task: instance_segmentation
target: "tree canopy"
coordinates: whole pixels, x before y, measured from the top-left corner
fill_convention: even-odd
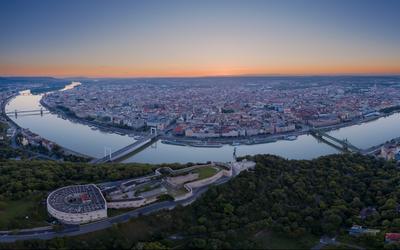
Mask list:
[[[280,233],[288,238],[299,239],[312,235],[316,237],[327,235],[347,234],[346,230],[354,224],[382,230],[382,232],[400,232],[400,224],[398,211],[400,174],[394,163],[354,154],[324,156],[314,160],[289,160],[269,155],[259,155],[249,158],[257,162],[256,169],[241,174],[223,185],[211,187],[203,196],[190,206],[143,217],[121,225],[113,231],[115,238],[103,237],[106,231],[81,236],[63,241],[63,247],[72,248],[94,248],[101,245],[110,248],[140,246],[146,246],[192,248],[256,248],[261,247],[254,237],[259,233],[267,230]],[[61,179],[62,183],[99,180],[103,178],[112,179],[133,175],[128,166],[118,165],[111,169],[105,166],[90,166],[81,164],[54,166],[59,163],[44,163],[43,172],[37,172],[27,165],[14,172],[11,166],[1,167],[2,171],[12,178],[19,180],[17,172],[23,173],[23,176],[43,176],[44,185],[39,181],[31,187],[20,179],[20,184],[12,184],[5,179],[1,179],[0,193],[8,197],[14,191],[23,193],[36,189],[43,190],[57,186],[56,180]],[[131,232],[138,223],[147,231],[152,233],[139,237]],[[381,233],[373,243],[383,247],[383,238]],[[54,246],[56,240],[41,243],[49,247]],[[180,241],[171,240],[170,235],[179,235]],[[371,211],[364,216],[365,209]],[[26,246],[31,243],[20,243]],[[145,173],[150,168],[144,168]],[[83,240],[86,245],[80,245]]]

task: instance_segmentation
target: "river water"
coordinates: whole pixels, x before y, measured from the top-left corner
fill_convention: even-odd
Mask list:
[[[105,147],[111,148],[113,152],[135,141],[132,137],[94,130],[88,126],[64,119],[55,114],[33,115],[8,115],[20,126],[28,129],[37,134],[62,146],[81,153],[95,157],[103,157]],[[226,145],[220,148],[202,148],[183,146],[167,145],[159,141],[123,162],[159,163],[221,161],[230,161],[233,156],[234,146]],[[318,141],[310,135],[301,135],[294,141],[279,141],[271,143],[252,145],[244,145],[236,146],[236,152],[237,156],[260,154],[274,154],[290,159],[310,159],[339,152],[335,149]],[[400,113],[369,122],[339,129],[329,132],[332,136],[342,139],[347,139],[354,145],[360,148],[368,148],[400,136]],[[16,110],[30,110],[41,109],[40,100],[43,95],[30,95],[25,93],[19,95],[10,101],[6,107],[6,112],[12,112]]]

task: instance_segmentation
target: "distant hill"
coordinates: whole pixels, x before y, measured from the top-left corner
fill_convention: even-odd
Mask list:
[[[22,83],[44,83],[57,82],[64,81],[66,80],[50,77],[0,77],[0,84],[4,84],[17,83],[21,84]]]
[[[15,80],[22,81],[39,80],[60,80],[58,79],[53,77],[35,76],[37,77],[16,76],[13,76],[9,77],[0,77],[0,80]]]

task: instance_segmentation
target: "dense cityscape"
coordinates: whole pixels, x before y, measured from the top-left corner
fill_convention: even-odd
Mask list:
[[[179,136],[202,138],[233,137],[278,134],[304,129],[310,127],[325,127],[368,118],[378,117],[390,109],[397,110],[400,106],[400,87],[397,82],[392,79],[375,79],[365,84],[358,83],[364,79],[358,79],[352,82],[348,79],[333,78],[322,82],[317,79],[289,79],[245,78],[240,81],[230,78],[206,78],[202,79],[166,80],[158,84],[147,80],[131,80],[129,84],[121,82],[99,82],[95,84],[85,84],[70,91],[54,92],[45,96],[43,102],[51,108],[67,109],[73,113],[76,117],[113,125],[136,129],[141,129],[145,127],[156,127],[161,131],[171,129],[174,135]],[[304,86],[305,82],[309,85]]]

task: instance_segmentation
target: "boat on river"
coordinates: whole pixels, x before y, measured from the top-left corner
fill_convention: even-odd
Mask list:
[[[275,142],[279,139],[273,138],[266,138],[262,139],[252,139],[247,141],[246,144],[249,145],[258,144],[262,144]]]
[[[133,134],[130,134],[129,137],[131,137],[136,140],[139,140],[143,138],[142,136]]]
[[[161,143],[166,144],[180,146],[187,146],[187,144],[183,142],[176,141],[170,140],[161,140]]]
[[[295,135],[289,135],[291,136],[287,136],[283,139],[290,141],[293,141],[297,139],[297,136]]]
[[[193,143],[189,145],[193,147],[198,147],[213,148],[219,148],[223,146],[223,144],[217,143],[201,142],[197,143]]]

